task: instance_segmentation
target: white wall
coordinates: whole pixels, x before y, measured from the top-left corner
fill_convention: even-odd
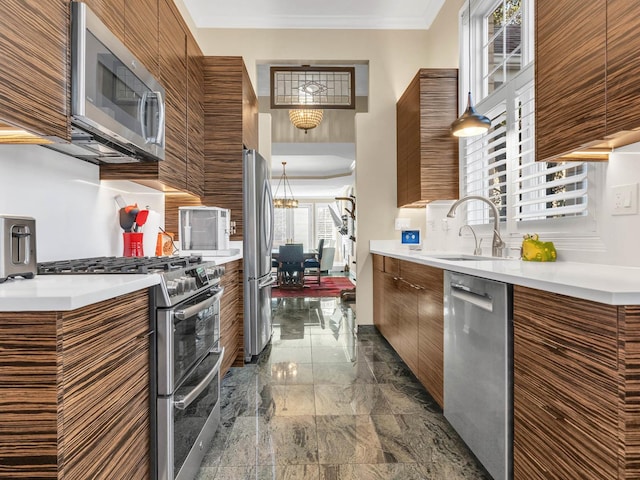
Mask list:
[[[35,217],[36,221],[36,235],[37,261],[43,261],[100,256],[122,256],[122,231],[120,227],[114,197],[119,193],[128,204],[137,203],[141,207],[148,206],[161,215],[161,224],[164,224],[164,197],[162,193],[130,182],[99,182],[99,166],[38,146],[24,145],[0,145],[0,214]],[[144,252],[151,255],[155,252]]]

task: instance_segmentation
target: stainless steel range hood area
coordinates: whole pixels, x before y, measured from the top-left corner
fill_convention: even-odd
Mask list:
[[[44,147],[96,164],[105,163],[134,163],[144,161],[157,161],[157,159],[144,157],[133,148],[128,149],[123,145],[111,141],[106,138],[80,130],[76,127],[72,127],[71,143],[59,143],[43,144]]]

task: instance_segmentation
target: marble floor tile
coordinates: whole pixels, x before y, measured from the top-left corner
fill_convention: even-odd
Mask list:
[[[410,480],[406,477],[405,466],[401,464],[340,464],[336,465],[320,465],[320,480]]]
[[[311,351],[312,355],[312,360],[314,364],[327,363],[352,362],[357,359],[357,354],[354,345],[350,347],[345,346],[327,347],[312,347]]]
[[[355,384],[351,385],[315,385],[316,415],[357,415],[392,414],[391,409],[378,385],[366,384]]]
[[[220,460],[219,466],[223,467],[236,466],[245,466],[266,465],[271,464],[273,455],[273,446],[269,432],[268,421],[262,417],[250,417],[238,417],[235,421],[228,439],[226,443],[225,450]]]
[[[357,361],[352,363],[340,362],[342,363],[317,363],[313,365],[313,380],[316,385],[347,385],[357,383],[372,384],[377,383],[368,363],[365,361]]]
[[[281,363],[273,363],[260,369],[260,381],[264,383],[270,383],[274,385],[308,385],[314,383],[314,375],[312,363],[279,362]]]
[[[258,410],[259,414],[269,418],[274,416],[316,415],[314,385],[280,385],[264,384],[260,393],[260,402]]]
[[[270,420],[269,425],[269,432],[272,455],[266,463],[262,459],[258,465],[284,465],[318,464],[318,449],[316,423],[314,415],[300,415],[302,416],[284,417],[275,417]]]
[[[274,334],[271,342],[255,362],[240,368],[233,368],[221,380],[221,424],[203,461],[197,480],[392,480],[492,480],[443,416],[442,411],[387,342],[372,325],[356,326],[354,311],[337,299],[313,298],[273,299]]]
[[[393,415],[340,415],[332,416],[317,417],[318,433],[318,454],[320,464],[391,464],[415,461],[412,450],[406,443],[402,429],[403,423],[398,421]]]
[[[424,389],[421,385],[412,383],[406,383],[394,382],[396,383],[378,384],[391,409],[392,413],[397,414],[402,414],[421,413],[427,410],[431,410],[439,408],[435,401]]]
[[[269,355],[268,363],[273,364],[284,362],[303,363],[311,363],[312,359],[311,350],[303,348],[288,348],[283,347],[279,348],[272,348]]]

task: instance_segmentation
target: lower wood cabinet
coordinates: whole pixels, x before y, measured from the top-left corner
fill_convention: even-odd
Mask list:
[[[148,479],[150,475],[150,351],[149,298],[146,290],[126,295],[68,312],[0,312],[0,466],[0,478],[117,479]]]
[[[442,408],[443,405],[443,342],[444,338],[443,273],[441,269],[381,256],[373,254],[374,274],[374,324]]]
[[[225,273],[221,278],[221,284],[224,286],[225,290],[221,300],[221,323],[220,327],[221,331],[220,338],[221,346],[225,347],[225,355],[219,376],[222,378],[231,366],[244,366],[244,317],[243,276],[243,262],[241,259],[224,264],[225,268]]]
[[[638,443],[637,439],[638,417],[637,402],[631,399],[637,395],[636,381],[629,392],[624,372],[628,368],[621,361],[627,348],[635,353],[637,346],[637,331],[634,335],[636,346],[620,341],[632,331],[619,328],[632,318],[625,307],[611,306],[522,287],[514,286],[514,479],[625,479],[638,478]],[[625,425],[626,412],[631,407],[634,412],[633,425]],[[637,374],[638,364],[633,361],[631,370]]]

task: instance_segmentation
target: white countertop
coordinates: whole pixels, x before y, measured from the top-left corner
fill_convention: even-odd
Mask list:
[[[43,275],[30,279],[17,278],[8,280],[0,284],[0,311],[6,312],[27,311],[65,311],[72,310],[121,295],[150,287],[160,282],[160,276],[156,274],[112,274],[94,275]]]
[[[503,282],[561,294],[612,305],[640,305],[640,267],[630,267],[570,262],[529,262],[513,259],[454,261],[434,258],[439,255],[451,255],[459,252],[410,251],[406,247],[389,245],[387,241],[371,241],[369,252],[382,255]],[[463,254],[469,255],[469,251]]]

